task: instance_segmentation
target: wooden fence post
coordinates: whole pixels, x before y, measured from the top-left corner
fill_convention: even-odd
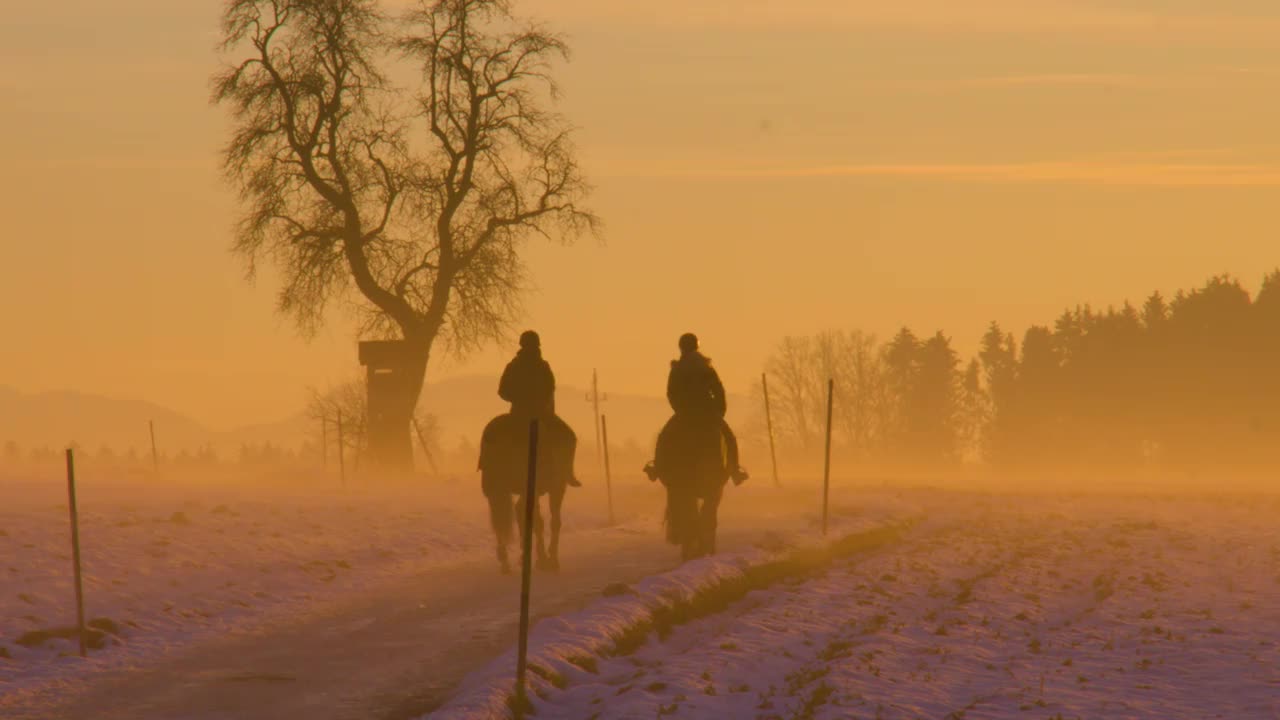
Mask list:
[[[762,383],[767,426],[772,465],[773,479],[775,487],[781,487],[777,467],[775,440],[774,432],[771,417],[771,411],[766,373],[762,373]]]
[[[611,484],[611,471],[609,453],[609,445],[607,429],[607,418],[602,414],[600,419],[603,438],[603,449],[605,473],[608,507],[608,521],[610,526],[615,524],[614,506],[613,502]]]
[[[523,551],[519,627],[518,651],[516,675],[516,716],[522,717],[527,705],[526,680],[532,565],[533,543],[533,526],[534,512],[538,501],[536,480],[539,427],[536,419],[531,422],[529,432],[528,476],[525,497],[525,515],[523,528],[522,547]]]
[[[154,421],[150,419],[149,424],[150,439],[153,461],[153,470],[158,474],[158,455],[155,436],[154,425]]]
[[[822,532],[825,537],[828,527],[829,503],[830,465],[831,455],[834,379],[829,379],[828,387],[824,467],[823,489]]]
[[[87,657],[81,567],[81,559],[78,522],[78,513],[76,495],[73,450],[69,448],[66,451],[66,468],[69,503],[74,583],[80,657]]]

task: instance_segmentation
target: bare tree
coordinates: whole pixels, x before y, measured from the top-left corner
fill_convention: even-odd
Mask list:
[[[324,391],[310,387],[306,414],[316,433],[316,442],[322,453],[337,453],[337,427],[340,419],[342,424],[342,450],[358,462],[371,451],[367,421],[367,397],[362,376],[355,376],[350,380],[333,385]],[[439,472],[435,462],[443,454],[440,441],[442,431],[437,417],[420,406],[414,412],[412,422],[415,442],[434,472]]]
[[[441,439],[442,429],[437,416],[419,407],[415,413],[413,421],[413,429],[420,449],[433,475],[439,476],[440,470],[439,461],[444,455]]]
[[[835,383],[834,443],[864,456],[871,456],[882,450],[891,420],[887,415],[893,404],[880,345],[873,335],[855,330],[851,331],[826,331],[813,336],[783,338],[766,361],[771,389],[775,389],[775,425],[781,438],[795,449],[810,449],[820,438],[825,425],[828,378]]]
[[[325,392],[310,387],[307,414],[318,434],[317,441],[322,452],[330,452],[336,455],[339,451],[359,457],[367,446],[367,397],[361,380],[357,378],[331,386]],[[337,429],[340,422],[342,426],[342,443],[339,447]]]
[[[865,454],[874,450],[884,434],[884,410],[890,401],[884,379],[884,370],[878,351],[879,345],[874,335],[856,330],[845,334],[842,365],[845,393],[842,397],[842,415],[847,441],[851,447]]]
[[[781,438],[801,448],[809,448],[815,439],[816,433],[812,413],[814,394],[812,383],[813,352],[811,340],[806,337],[786,336],[781,340],[776,349],[766,362],[766,372],[772,380],[771,386],[774,390],[774,424]]]
[[[390,413],[402,429],[384,461],[401,465],[412,462],[410,423],[436,341],[461,354],[506,333],[517,312],[526,272],[519,251],[531,236],[570,240],[597,227],[597,218],[579,204],[589,191],[575,159],[566,122],[544,108],[557,95],[550,64],[568,54],[563,40],[513,17],[506,0],[424,0],[402,18],[384,16],[375,0],[227,0],[222,23],[223,49],[241,58],[214,78],[214,101],[231,107],[236,126],[224,153],[225,169],[240,191],[245,210],[234,247],[252,273],[266,259],[284,274],[277,305],[308,335],[320,326],[330,301],[350,298],[361,319],[361,335],[404,340],[403,379]],[[387,78],[404,62],[421,68],[421,89],[401,92]]]

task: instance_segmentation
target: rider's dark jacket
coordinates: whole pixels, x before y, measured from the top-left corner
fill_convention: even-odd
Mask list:
[[[542,357],[540,350],[536,348],[522,348],[504,370],[500,381],[498,393],[503,400],[511,403],[511,410],[513,414],[533,417],[554,415],[555,379],[549,364]]]
[[[683,354],[679,360],[672,361],[667,386],[667,397],[674,412],[678,415],[700,415],[719,418],[725,417],[727,406],[724,387],[716,371],[707,357],[695,351]]]

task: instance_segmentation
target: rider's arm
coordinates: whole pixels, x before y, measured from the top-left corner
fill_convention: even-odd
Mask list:
[[[673,411],[677,411],[678,404],[677,397],[677,364],[673,362],[669,373],[667,387],[667,398],[671,406]]]
[[[727,400],[722,382],[713,366],[708,368],[710,375],[710,381],[711,389],[716,411],[723,418],[727,412]]]
[[[515,383],[515,374],[513,370],[515,363],[513,362],[507,365],[501,377],[498,392],[500,398],[508,402],[514,402],[515,394],[515,388],[513,387]]]
[[[554,374],[551,369],[550,364],[544,361],[543,363],[545,370],[545,376],[547,387],[547,398],[546,402],[548,407],[548,411],[553,414],[555,413],[555,392],[556,384]]]

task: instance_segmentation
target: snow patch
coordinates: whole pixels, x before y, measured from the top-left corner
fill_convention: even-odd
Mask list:
[[[798,551],[831,547],[842,539],[878,530],[904,526],[919,516],[919,509],[905,502],[884,498],[854,517],[841,518],[833,525],[830,541],[814,530],[785,537],[773,536],[772,541],[760,543],[751,550],[692,560],[667,573],[651,576],[627,589],[610,586],[603,597],[581,611],[538,621],[530,630],[528,662],[530,670],[527,682],[532,699],[563,683],[564,675],[582,671],[591,672],[598,658],[612,652],[620,638],[638,630],[643,631],[657,614],[694,601],[700,595],[732,581],[744,578],[749,570],[784,560]],[[465,680],[452,700],[423,719],[438,720],[483,720],[509,716],[517,654],[514,647]]]

